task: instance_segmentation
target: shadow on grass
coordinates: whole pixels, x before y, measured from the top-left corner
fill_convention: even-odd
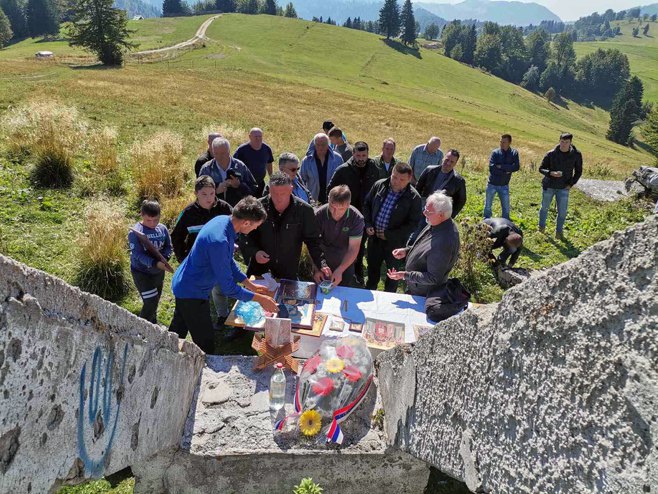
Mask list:
[[[547,241],[557,248],[562,254],[571,259],[577,257],[582,251],[573,244],[569,239],[565,238],[564,240],[560,241],[552,237],[547,236]]]
[[[385,44],[391,48],[403,54],[407,55],[411,55],[419,59],[423,59],[417,46],[408,46],[396,40],[390,39],[381,39]]]
[[[568,110],[569,108],[567,101],[560,96],[561,95],[556,95],[551,102],[553,105],[561,107]]]
[[[77,65],[69,65],[72,70],[116,70],[124,67],[118,66],[108,66],[104,65],[100,62],[95,62],[95,63],[84,65],[81,64]]]
[[[653,158],[653,156],[656,152],[656,150],[646,143],[641,141],[635,140],[634,139],[630,146],[633,149],[638,149],[645,151],[651,155]]]
[[[527,257],[533,261],[533,262],[537,262],[544,258],[540,255],[531,250],[526,246],[524,245],[522,250],[521,253],[522,256]]]

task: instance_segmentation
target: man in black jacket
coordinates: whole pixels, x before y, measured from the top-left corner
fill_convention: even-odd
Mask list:
[[[518,226],[509,219],[501,218],[489,218],[484,220],[484,223],[489,226],[491,230],[489,236],[494,242],[492,246],[492,251],[499,248],[503,248],[497,260],[492,252],[489,257],[504,267],[507,266],[512,267],[516,262],[521,252],[523,243],[523,233]]]
[[[573,135],[569,133],[563,133],[560,137],[559,145],[545,155],[539,170],[544,176],[542,183],[543,192],[541,209],[539,215],[539,231],[544,233],[549,208],[554,197],[556,198],[557,210],[556,235],[557,239],[563,239],[563,229],[567,214],[570,188],[576,184],[582,175],[582,155],[572,144]]]
[[[293,183],[289,176],[281,172],[275,172],[269,180],[270,194],[260,199],[267,213],[267,218],[261,225],[242,240],[242,248],[248,268],[247,275],[261,275],[269,270],[274,278],[297,279],[301,254],[302,243],[306,244],[310,255],[315,265],[321,267],[316,276],[316,283],[325,278],[331,278],[331,271],[327,266],[320,241],[320,235],[313,208],[307,203],[292,195]]]
[[[220,133],[216,132],[209,133],[207,138],[208,146],[206,152],[198,156],[195,165],[195,176],[198,177],[202,166],[209,161],[213,159],[212,148],[212,143],[215,138],[219,137],[223,137]]]
[[[368,267],[368,277],[366,288],[370,290],[376,290],[381,277],[381,266],[384,261],[388,269],[395,269],[400,267],[400,262],[393,257],[393,251],[406,245],[407,240],[418,224],[422,216],[422,199],[411,183],[413,175],[411,167],[405,163],[398,162],[393,169],[391,177],[377,181],[366,198],[363,209],[366,233],[368,237],[368,249],[367,253]],[[385,276],[385,291],[394,293],[397,289],[398,281]]]
[[[370,191],[375,183],[382,178],[386,178],[386,174],[384,170],[377,166],[374,160],[369,158],[369,151],[368,144],[362,141],[357,141],[353,147],[353,157],[345,163],[339,166],[336,170],[328,185],[327,192],[336,186],[341,185],[347,185],[351,192],[351,203],[359,212],[363,213],[363,204],[366,196]],[[365,234],[360,251],[355,264],[355,272],[357,284],[361,284],[364,278],[363,267],[363,259],[365,248],[365,241],[366,237]]]
[[[466,202],[466,184],[464,178],[454,171],[456,165],[461,154],[455,149],[450,149],[446,155],[441,165],[427,167],[422,173],[416,185],[416,188],[424,200],[436,191],[444,191],[445,195],[452,198],[452,218],[456,217],[458,213],[462,210]]]

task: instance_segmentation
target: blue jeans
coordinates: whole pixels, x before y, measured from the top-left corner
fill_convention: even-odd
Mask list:
[[[218,317],[227,317],[230,312],[228,304],[228,297],[222,294],[220,285],[215,285],[211,293],[212,297]]]
[[[499,196],[502,210],[502,217],[506,219],[510,219],[509,214],[510,209],[509,200],[509,185],[497,185],[487,184],[484,212],[484,219],[491,218],[493,201],[496,194]]]
[[[543,190],[542,203],[539,215],[539,228],[545,228],[549,208],[555,195],[556,198],[557,210],[557,217],[556,232],[562,233],[567,214],[569,194],[569,189],[558,189],[548,188]]]

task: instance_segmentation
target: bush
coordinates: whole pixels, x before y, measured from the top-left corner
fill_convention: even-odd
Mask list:
[[[483,303],[499,300],[501,295],[501,290],[497,285],[493,272],[489,265],[488,255],[491,251],[493,240],[489,238],[489,228],[483,223],[474,221],[467,218],[460,223],[460,255],[459,260],[452,275],[460,279],[464,286],[471,292],[474,302]]]
[[[293,494],[322,494],[323,490],[320,485],[313,482],[312,478],[303,478],[299,485],[294,488]]]
[[[547,91],[545,92],[544,96],[548,102],[553,102],[555,99],[557,94],[554,88],[553,87],[549,87]]]
[[[145,141],[133,144],[130,154],[131,160],[131,167],[138,201],[145,199],[151,199],[160,200],[167,197],[175,197],[179,196],[189,176],[190,165],[184,162],[183,155],[183,146],[181,137],[168,131],[164,131],[157,134]]]
[[[49,101],[32,101],[8,111],[0,123],[0,128],[5,136],[8,152],[22,161],[29,156],[35,157],[35,167],[32,172],[32,177],[38,185],[46,187],[58,187],[69,186],[73,180],[73,158],[84,145],[88,129],[88,122],[80,116],[76,108]]]
[[[119,172],[119,166],[117,148],[118,141],[117,136],[117,129],[106,126],[99,130],[92,132],[89,141],[89,149],[93,159],[93,170],[103,176]]]
[[[179,196],[172,198],[164,198],[161,203],[161,223],[167,226],[167,228],[171,231],[175,225],[177,219],[182,211],[189,203],[194,202],[195,198],[194,193],[190,192],[188,194]]]
[[[127,273],[128,257],[126,245],[128,231],[122,211],[117,211],[115,206],[105,203],[99,203],[90,209],[87,214],[87,234],[80,240],[79,262],[75,279],[75,284],[85,291],[98,295],[107,300],[115,302],[124,297],[129,292],[129,286]]]

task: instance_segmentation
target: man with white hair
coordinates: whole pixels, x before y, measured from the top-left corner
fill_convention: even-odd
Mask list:
[[[300,176],[310,191],[314,200],[322,204],[327,203],[327,187],[336,169],[343,164],[342,157],[337,153],[331,150],[329,138],[325,133],[319,133],[314,136],[314,150],[312,154],[306,156],[302,161]]]
[[[216,184],[216,193],[218,197],[228,202],[232,207],[244,197],[256,194],[257,184],[252,174],[243,162],[232,157],[230,153],[230,144],[228,140],[221,137],[216,137],[212,143],[212,147],[213,159],[204,164],[199,172],[199,176],[209,175]]]
[[[441,143],[441,138],[434,136],[432,136],[427,143],[416,146],[412,152],[408,163],[412,168],[414,176],[413,185],[418,180],[422,173],[427,167],[439,165],[442,163],[444,154],[440,149]]]
[[[288,152],[284,152],[279,156],[278,161],[279,171],[289,176],[293,183],[293,188],[292,195],[313,206],[317,206],[308,188],[300,177],[298,173],[300,169],[300,163],[299,159],[294,153]],[[266,185],[263,192],[263,197],[267,196],[270,192],[269,185]]]
[[[207,150],[202,154],[198,156],[195,165],[195,176],[199,178],[199,173],[202,166],[209,161],[213,159],[212,150],[212,143],[215,138],[220,137],[224,137],[218,132],[210,132],[207,137]]]
[[[407,292],[412,295],[418,295],[427,297],[425,309],[429,318],[435,322],[446,318],[454,314],[446,314],[443,300],[440,295],[448,282],[448,276],[458,260],[460,244],[458,228],[452,219],[452,199],[442,192],[438,191],[428,197],[423,211],[427,224],[417,237],[413,244],[393,251],[393,256],[397,259],[406,259],[405,271],[398,271],[390,268],[387,274],[392,280],[405,280],[407,284]]]
[[[273,154],[270,146],[263,142],[263,131],[259,128],[252,128],[249,133],[249,140],[238,147],[233,156],[234,158],[243,162],[251,172],[257,184],[256,197],[261,197],[265,184],[265,176],[271,176],[273,171]]]

